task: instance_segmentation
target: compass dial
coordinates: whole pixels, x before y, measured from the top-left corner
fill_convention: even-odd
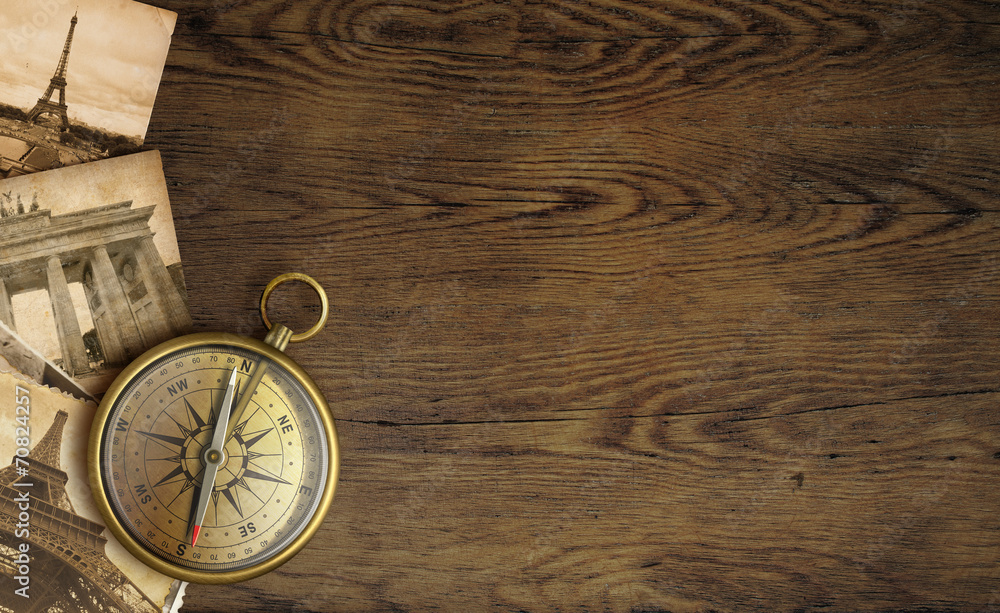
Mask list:
[[[335,440],[324,402],[300,382],[304,375],[282,354],[268,356],[244,342],[242,347],[223,343],[197,344],[163,353],[135,372],[116,392],[105,417],[99,449],[100,476],[114,532],[133,553],[158,570],[185,580],[216,582],[244,579],[273,569],[300,548],[322,518],[311,522],[320,507],[328,505],[336,470]],[[214,483],[203,484],[207,457],[232,370],[237,370],[232,417]],[[191,544],[191,526],[198,495],[206,488],[212,488],[195,546]]]

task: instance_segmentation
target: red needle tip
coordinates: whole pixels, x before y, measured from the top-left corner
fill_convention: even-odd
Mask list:
[[[201,527],[197,525],[193,527],[191,546],[195,546],[200,530]]]

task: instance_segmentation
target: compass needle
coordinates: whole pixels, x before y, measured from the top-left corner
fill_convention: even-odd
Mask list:
[[[233,435],[238,425],[245,427],[241,420],[242,416],[250,402],[252,398],[253,393],[258,387],[267,371],[268,364],[267,361],[262,359],[254,366],[245,389],[245,393],[240,396],[236,405],[233,410],[233,416],[227,429],[225,440],[228,441]]]
[[[212,441],[202,455],[202,459],[205,464],[205,471],[200,491],[196,500],[195,513],[189,530],[191,546],[195,546],[203,523],[209,497],[213,492],[219,467],[225,460],[225,453],[223,448],[236,386],[237,370],[234,366],[222,401],[217,412],[218,418],[214,426]]]

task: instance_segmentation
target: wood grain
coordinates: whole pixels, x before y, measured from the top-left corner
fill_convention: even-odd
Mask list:
[[[971,1],[593,1],[158,0],[180,16],[146,144],[163,155],[196,327],[262,335],[254,306],[266,281],[287,270],[307,271],[328,288],[334,308],[327,332],[290,351],[327,393],[338,421],[344,464],[335,504],[319,535],[295,560],[267,577],[229,587],[191,586],[185,611],[467,611],[1000,610],[1000,523],[995,489],[1000,482],[998,307],[1000,196],[1000,10],[995,3]],[[309,325],[316,308],[302,292],[275,298],[294,323]]]

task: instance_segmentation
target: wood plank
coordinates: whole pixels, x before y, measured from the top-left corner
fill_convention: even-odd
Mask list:
[[[344,609],[550,610],[622,608],[622,602],[664,610],[712,607],[781,609],[859,605],[875,611],[893,607],[985,605],[996,582],[997,522],[992,501],[972,493],[986,491],[998,478],[996,392],[967,397],[959,408],[938,398],[897,401],[885,406],[842,407],[763,419],[732,410],[672,417],[618,418],[607,415],[521,422],[483,422],[463,425],[387,426],[341,420],[346,462],[340,495],[317,542],[271,578],[250,583],[274,586],[291,581],[327,585],[297,601],[308,610],[328,610],[332,598]],[[254,591],[242,586],[212,589],[239,603],[252,608]],[[378,501],[378,514],[370,514],[372,501]]]
[[[345,462],[334,508],[313,543],[280,571],[241,585],[191,588],[186,610],[618,611],[987,609],[1000,603],[997,510],[998,456],[1000,214],[998,177],[1000,18],[996,4],[971,0],[722,2],[689,1],[373,2],[160,0],[181,14],[146,144],[162,151],[196,326],[261,336],[255,307],[263,284],[279,273],[297,269],[315,275],[331,294],[331,323],[319,338],[290,350],[329,395],[339,425]],[[276,296],[276,310],[300,328],[311,323],[317,308],[306,290]]]
[[[707,109],[699,100],[651,102],[610,119],[606,111],[562,104],[540,105],[525,116],[515,94],[436,93],[421,95],[419,100],[399,100],[396,87],[386,88],[392,98],[364,94],[364,88],[323,87],[306,93],[261,80],[219,91],[184,74],[185,85],[176,89],[177,104],[196,92],[213,124],[205,125],[200,114],[194,126],[150,135],[153,146],[185,153],[174,160],[179,173],[204,172],[213,184],[200,186],[197,201],[210,200],[238,180],[252,206],[265,206],[269,198],[292,195],[308,199],[299,206],[327,203],[342,206],[392,206],[402,204],[511,204],[536,201],[575,204],[606,202],[640,205],[706,204],[764,208],[819,203],[880,203],[923,212],[993,210],[996,196],[996,155],[989,146],[998,137],[995,118],[970,123],[937,113],[920,117],[902,107],[902,100],[861,99],[854,102],[783,100],[784,112],[754,107],[755,100],[772,100],[767,91],[746,101],[744,93]],[[872,107],[880,110],[881,122],[858,125],[843,120],[842,115],[868,116]],[[233,100],[258,99],[263,112],[232,112]],[[229,155],[215,156],[203,140],[208,132]],[[974,100],[953,100],[948,106],[976,114]],[[279,142],[284,155],[266,155]],[[740,117],[727,117],[735,108],[744,110]],[[978,107],[993,113],[995,103]],[[705,112],[719,115],[709,124]]]

